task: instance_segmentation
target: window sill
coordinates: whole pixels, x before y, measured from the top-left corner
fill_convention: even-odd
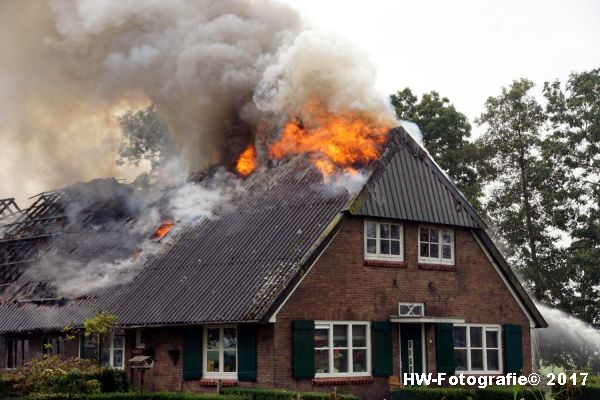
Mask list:
[[[216,387],[220,384],[221,387],[234,387],[238,386],[238,380],[234,379],[201,379],[199,382],[200,386],[207,387]]]
[[[403,261],[388,261],[372,259],[365,259],[364,261],[364,265],[370,267],[394,268],[407,268],[407,264]]]
[[[372,376],[365,376],[361,377],[334,377],[329,378],[327,377],[319,378],[315,378],[311,381],[313,386],[339,386],[343,385],[366,384],[371,384],[375,381]]]
[[[458,272],[458,268],[456,265],[438,264],[433,264],[419,263],[418,265],[418,269],[423,270],[443,271],[454,272]]]

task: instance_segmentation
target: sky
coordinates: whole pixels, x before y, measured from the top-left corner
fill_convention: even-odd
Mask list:
[[[564,82],[572,72],[578,72],[600,67],[600,1],[594,0],[497,1],[441,0],[399,1],[371,0],[367,1],[345,0],[284,0],[300,11],[311,27],[330,30],[347,36],[366,51],[378,68],[378,89],[386,95],[409,86],[417,95],[434,89],[452,101],[458,110],[466,114],[471,122],[482,113],[486,98],[500,94],[501,87],[508,86],[514,79],[525,77],[536,83],[536,94],[540,95],[543,82],[558,79]]]

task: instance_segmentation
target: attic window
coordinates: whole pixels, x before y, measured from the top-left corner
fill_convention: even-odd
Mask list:
[[[403,261],[403,226],[400,224],[370,221],[366,220],[364,231],[364,249],[365,259]]]
[[[420,226],[419,231],[419,262],[424,263],[445,264],[454,265],[454,232],[452,229],[429,226]]]

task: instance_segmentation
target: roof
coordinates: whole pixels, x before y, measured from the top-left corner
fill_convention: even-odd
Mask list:
[[[194,224],[180,226],[162,241],[162,247],[141,262],[126,263],[114,276],[119,284],[95,291],[92,295],[69,299],[42,299],[36,296],[35,286],[50,282],[53,277],[25,272],[11,287],[21,290],[31,284],[29,301],[16,302],[9,289],[0,299],[0,332],[11,332],[60,329],[66,325],[79,325],[99,309],[117,314],[121,326],[181,325],[226,322],[257,322],[266,320],[331,239],[345,214],[383,217],[461,226],[485,233],[485,225],[457,189],[421,147],[401,127],[390,130],[388,142],[381,157],[364,172],[368,179],[367,183],[351,189],[333,182],[324,182],[319,172],[305,159],[297,158],[254,172],[230,200],[210,218]],[[46,251],[36,263],[47,262],[50,256],[60,257],[78,265],[119,260],[132,260],[132,245],[141,239],[125,224],[98,229],[96,225],[82,224],[76,229],[54,236],[47,244]],[[545,322],[510,268],[492,243],[483,241],[491,253],[539,326],[545,326]]]

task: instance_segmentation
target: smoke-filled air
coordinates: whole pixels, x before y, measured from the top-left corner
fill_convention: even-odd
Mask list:
[[[312,130],[329,113],[349,116],[348,124],[365,124],[375,130],[392,125],[394,118],[384,96],[373,90],[376,71],[366,55],[343,38],[330,33],[304,29],[297,11],[275,1],[207,0],[182,1],[126,0],[50,0],[46,2],[0,2],[0,154],[5,168],[0,171],[0,197],[16,196],[20,198],[77,181],[110,176],[131,180],[146,167],[116,164],[122,140],[120,117],[152,105],[166,126],[169,153],[162,158],[177,158],[181,176],[219,162],[230,167],[249,145],[259,159],[269,157],[268,146],[278,141],[284,126],[302,126]],[[327,156],[312,154],[324,171],[332,169],[332,161]],[[289,139],[278,147],[280,157],[283,144],[293,153],[298,149]],[[341,162],[342,168],[351,166],[351,160]],[[312,115],[316,105],[322,115]]]

